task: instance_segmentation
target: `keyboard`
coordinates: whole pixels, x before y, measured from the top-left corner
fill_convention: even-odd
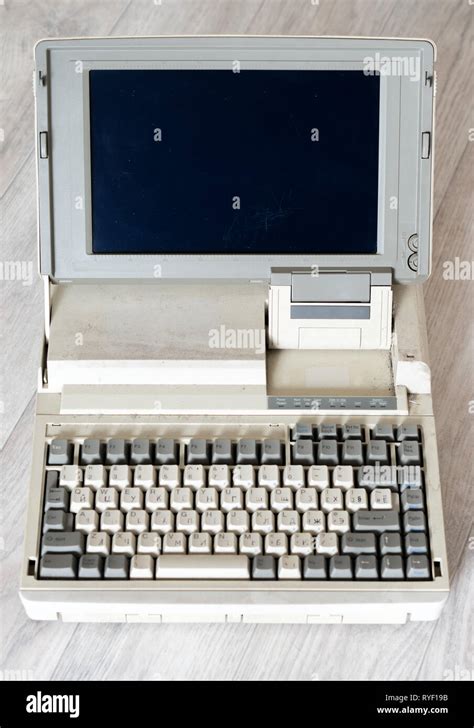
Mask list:
[[[42,530],[38,579],[113,580],[303,580],[408,581],[432,579],[421,426],[414,424],[342,425],[326,424],[296,424],[283,439],[170,437],[154,438],[51,438],[46,443]]]

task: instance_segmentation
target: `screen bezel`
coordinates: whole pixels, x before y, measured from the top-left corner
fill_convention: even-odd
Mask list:
[[[43,41],[36,49],[37,63],[44,63],[49,84],[37,97],[38,131],[43,128],[45,118],[52,142],[50,159],[39,161],[41,272],[55,279],[138,279],[175,278],[268,279],[275,268],[361,268],[370,270],[393,269],[395,279],[402,281],[418,280],[428,275],[431,255],[430,232],[431,160],[421,160],[421,131],[432,129],[432,93],[426,93],[424,81],[434,47],[427,41],[372,41],[361,39],[263,38],[210,38],[107,39],[68,41]],[[147,68],[228,69],[232,74],[236,58],[240,64],[240,73],[253,68],[290,69],[340,69],[363,70],[366,56],[378,53],[384,56],[402,55],[419,61],[420,79],[416,82],[402,76],[380,76],[379,190],[377,254],[367,255],[207,255],[91,254],[91,224],[89,101],[89,71],[93,69]],[[425,243],[418,251],[418,271],[412,271],[406,263],[410,255],[406,242],[415,231]],[[41,213],[47,195],[47,220]],[[390,199],[397,197],[397,209],[390,208]]]

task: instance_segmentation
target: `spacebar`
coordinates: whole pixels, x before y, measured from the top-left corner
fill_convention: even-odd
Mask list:
[[[204,579],[211,580],[218,579],[222,580],[231,579],[250,579],[250,566],[248,557],[239,555],[180,555],[166,554],[158,557],[156,564],[156,579]]]

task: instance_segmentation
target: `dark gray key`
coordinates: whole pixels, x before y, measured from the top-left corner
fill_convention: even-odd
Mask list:
[[[131,464],[137,465],[144,464],[151,464],[152,460],[151,455],[151,445],[149,440],[144,438],[137,438],[132,441],[131,447],[130,460]]]
[[[420,445],[417,441],[411,440],[404,440],[398,447],[397,451],[399,463],[402,465],[417,465],[421,464],[421,456]]]
[[[409,511],[404,514],[403,521],[404,529],[406,533],[416,531],[414,532],[426,531],[426,521],[424,512],[420,511]]]
[[[387,531],[400,531],[399,515],[397,511],[366,511],[360,510],[353,514],[353,531],[366,531],[380,533]]]
[[[430,579],[430,568],[429,561],[426,555],[409,555],[406,561],[406,568],[407,578],[412,579]]]
[[[156,464],[164,465],[173,464],[178,464],[179,452],[178,444],[174,439],[168,438],[161,438],[157,440],[155,451],[155,460]]]
[[[50,489],[58,487],[59,481],[59,471],[56,470],[46,471],[46,482],[45,484],[47,492]]]
[[[405,540],[405,548],[407,555],[416,554],[426,554],[428,551],[427,539],[425,533],[421,532],[411,532],[406,535]]]
[[[423,496],[423,490],[416,488],[409,488],[404,490],[401,496],[401,501],[402,507],[404,511],[413,510],[423,510],[424,501]]]
[[[254,558],[252,562],[252,578],[256,580],[276,580],[276,559],[272,556],[266,555],[262,555]]]
[[[388,463],[388,452],[387,443],[382,440],[370,440],[367,446],[367,452],[366,459],[369,464],[378,462],[382,464]]]
[[[359,440],[347,440],[343,443],[342,450],[342,463],[350,465],[361,465],[364,463],[362,442]]]
[[[129,574],[129,560],[125,555],[119,554],[113,554],[106,557],[104,572],[104,578],[109,579],[127,579]]]
[[[337,425],[331,424],[325,423],[327,424],[322,424],[318,426],[316,430],[318,439],[337,439]]]
[[[240,439],[237,444],[236,460],[237,464],[251,464],[255,465],[258,464],[258,459],[257,444],[255,440],[251,439]]]
[[[230,465],[234,463],[233,454],[233,448],[231,440],[226,438],[219,438],[214,441],[212,445],[212,464],[225,464]]]
[[[275,464],[279,465],[283,464],[283,451],[282,444],[280,440],[274,439],[265,439],[262,444],[262,448],[261,459],[262,464]]]
[[[352,568],[352,562],[350,557],[345,555],[338,555],[336,556],[332,556],[329,560],[329,577],[332,579],[352,579],[353,575]]]
[[[378,579],[378,566],[376,557],[373,555],[363,555],[357,557],[355,561],[355,579]]]
[[[75,556],[71,554],[47,554],[41,558],[39,568],[39,574],[41,578],[62,579],[71,579],[76,577],[77,571],[77,560]]]
[[[381,439],[389,441],[394,441],[394,430],[393,425],[390,424],[378,423],[374,428],[372,432],[372,439]]]
[[[338,446],[336,441],[331,439],[326,439],[328,440],[323,440],[318,444],[317,449],[318,455],[317,459],[319,464],[332,465],[337,465],[339,461],[338,458]]]
[[[48,461],[48,465],[59,465],[72,464],[73,460],[74,447],[72,443],[65,439],[54,439],[49,446]]]
[[[104,448],[99,439],[94,438],[84,440],[81,450],[80,459],[81,464],[85,465],[94,464],[101,464],[103,461]]]
[[[113,438],[113,439],[108,440],[106,448],[106,464],[112,465],[119,464],[127,464],[128,460],[128,447],[124,439]]]
[[[87,554],[82,556],[79,561],[79,570],[78,575],[80,579],[101,579],[103,575],[103,557],[98,554]]]
[[[303,565],[303,578],[312,580],[327,579],[327,559],[321,555],[309,555],[304,558]]]
[[[343,554],[352,554],[356,555],[363,554],[377,554],[375,534],[371,533],[343,533],[341,540],[341,550]]]
[[[291,434],[292,440],[297,440],[301,438],[306,439],[312,439],[313,435],[312,426],[309,424],[302,423],[298,423],[292,428],[292,432]]]
[[[342,426],[342,439],[345,440],[351,439],[362,440],[362,430],[361,425],[355,424],[346,424]]]
[[[380,551],[381,555],[396,554],[402,554],[402,549],[401,538],[400,533],[384,533],[380,535]]]
[[[297,440],[293,446],[292,453],[292,461],[294,464],[309,465],[313,465],[315,461],[314,456],[314,449],[313,442],[310,440],[301,439]]]
[[[45,513],[43,521],[43,531],[44,533],[52,531],[72,531],[74,524],[74,517],[72,513],[67,513],[63,510],[50,510]]]
[[[384,555],[381,560],[381,579],[404,579],[404,566],[402,557],[398,555]]]
[[[415,440],[419,439],[419,429],[417,424],[408,423],[398,427],[396,431],[396,437],[398,441],[411,440]]]
[[[69,492],[63,487],[58,487],[56,488],[51,488],[46,491],[45,503],[44,507],[46,511],[56,509],[67,511],[69,510]]]
[[[84,551],[84,535],[79,532],[69,532],[53,533],[49,532],[43,536],[42,545],[42,554],[51,553],[72,553],[81,556]]]
[[[204,465],[209,464],[209,446],[207,441],[202,438],[192,438],[189,443],[186,449],[186,464],[200,464]]]
[[[421,469],[419,465],[403,466],[398,472],[398,478],[400,489],[403,492],[407,488],[415,487],[416,488],[423,486],[423,478]]]

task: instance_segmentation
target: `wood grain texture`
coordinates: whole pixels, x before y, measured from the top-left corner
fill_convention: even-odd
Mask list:
[[[392,626],[168,625],[83,625],[31,622],[25,617],[17,595],[26,500],[42,310],[42,286],[34,275],[30,285],[2,281],[1,290],[3,344],[1,348],[3,414],[1,436],[3,473],[0,519],[1,573],[0,670],[21,670],[34,679],[217,679],[238,680],[443,679],[472,667],[472,506],[472,420],[468,403],[474,399],[472,356],[473,281],[446,281],[444,264],[455,257],[471,261],[473,154],[468,135],[472,120],[472,8],[463,0],[322,0],[315,6],[308,0],[162,0],[161,4],[148,0],[60,0],[6,1],[0,8],[0,49],[3,73],[0,94],[0,120],[4,141],[0,141],[0,185],[2,260],[28,261],[36,271],[36,243],[33,99],[31,91],[33,42],[47,36],[128,35],[229,33],[399,36],[432,38],[438,45],[438,79],[433,274],[426,287],[426,302],[449,558],[453,587],[447,606],[439,622]]]

